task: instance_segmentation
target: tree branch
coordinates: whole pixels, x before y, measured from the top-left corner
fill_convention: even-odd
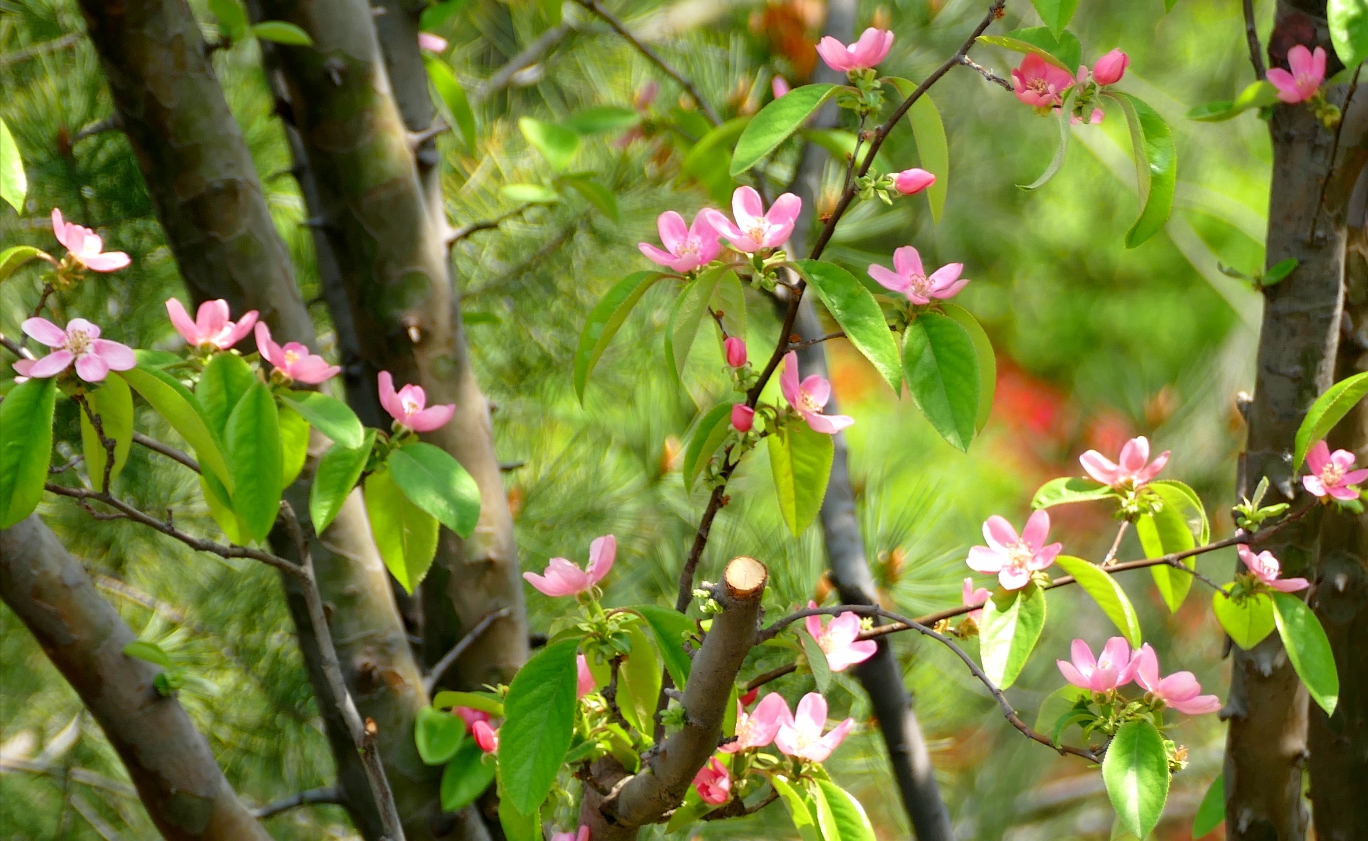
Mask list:
[[[519,72],[541,61],[545,54],[566,38],[573,28],[567,21],[545,31],[502,65],[491,77],[478,85],[470,96],[471,105],[476,106],[508,87]]]
[[[251,811],[258,820],[263,820],[285,811],[305,805],[329,804],[334,805],[341,804],[344,800],[342,792],[334,787],[322,787],[299,792],[256,808]]]
[[[432,668],[428,676],[424,678],[424,690],[431,695],[445,673],[480,636],[487,628],[497,620],[506,617],[510,611],[509,607],[505,607],[492,612],[479,622],[448,651]]]
[[[1254,0],[1243,0],[1243,13],[1245,25],[1245,31],[1251,64],[1257,79],[1261,80],[1267,77],[1255,19]]]

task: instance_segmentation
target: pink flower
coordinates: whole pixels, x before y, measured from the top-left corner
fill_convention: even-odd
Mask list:
[[[1216,695],[1200,695],[1201,688],[1191,671],[1180,671],[1160,679],[1157,656],[1149,644],[1144,644],[1134,658],[1135,679],[1138,684],[1167,706],[1189,715],[1198,715],[1217,711],[1222,706]]]
[[[50,378],[66,370],[74,361],[76,372],[80,378],[88,382],[101,382],[110,370],[121,371],[135,367],[136,360],[132,350],[123,344],[99,338],[101,332],[99,327],[82,318],[72,319],[64,330],[44,318],[36,317],[25,320],[21,326],[23,332],[45,346],[54,348],[53,352],[33,362],[23,374],[32,378]]]
[[[562,833],[552,832],[550,841],[589,841],[590,837],[590,828],[586,825],[580,825],[578,833],[566,831]]]
[[[198,308],[195,322],[191,321],[186,310],[178,299],[173,298],[166,300],[166,307],[173,326],[189,345],[204,349],[228,350],[249,333],[259,317],[256,310],[247,311],[237,323],[229,320],[230,311],[227,302],[222,299],[203,302]]]
[[[1067,681],[1075,686],[1095,692],[1104,693],[1128,684],[1134,679],[1139,663],[1138,658],[1133,658],[1129,644],[1124,637],[1111,637],[1106,643],[1099,657],[1095,661],[1090,648],[1083,639],[1075,639],[1071,645],[1072,663],[1062,660],[1057,660],[1058,667]]]
[[[774,99],[781,98],[790,91],[790,86],[784,76],[777,75],[772,78],[771,86]]]
[[[797,353],[791,350],[784,358],[784,369],[780,381],[782,393],[792,408],[800,414],[813,431],[826,434],[834,434],[854,423],[852,418],[842,415],[823,415],[823,410],[830,397],[830,383],[820,375],[814,374],[799,382]]]
[[[1302,478],[1304,489],[1318,497],[1330,496],[1340,500],[1354,500],[1360,495],[1349,486],[1356,485],[1368,480],[1368,469],[1352,470],[1355,463],[1355,455],[1349,451],[1341,449],[1331,454],[1325,441],[1321,440],[1314,445],[1307,454],[1306,461],[1311,473]]]
[[[936,179],[935,175],[923,169],[917,168],[912,168],[897,173],[894,177],[894,187],[901,195],[912,195],[920,192],[932,186]]]
[[[589,590],[605,577],[613,566],[616,550],[615,538],[612,534],[596,538],[590,545],[588,570],[584,570],[562,557],[551,558],[542,576],[527,571],[522,576],[535,588],[547,596],[556,597],[575,595]]]
[[[987,588],[973,588],[973,578],[967,577],[963,580],[962,595],[962,602],[963,606],[980,605],[985,603],[992,594]],[[969,612],[967,616],[977,624],[982,625],[982,607]]]
[[[855,723],[852,718],[847,718],[823,736],[827,713],[827,703],[823,695],[813,692],[805,695],[799,702],[796,713],[791,720],[782,723],[775,736],[774,743],[784,754],[817,762],[824,762],[844,739]]]
[[[411,384],[405,385],[396,393],[391,374],[387,371],[381,371],[378,376],[380,404],[392,417],[399,426],[421,433],[435,430],[449,422],[454,414],[455,404],[443,404],[425,408],[426,398],[424,389],[420,386]]]
[[[308,384],[320,384],[340,372],[340,366],[329,366],[323,357],[311,353],[307,347],[297,342],[289,342],[283,348],[272,340],[269,329],[264,322],[258,322],[255,326],[255,338],[262,357],[269,362],[287,379]]]
[[[729,337],[724,340],[724,348],[727,364],[732,367],[739,368],[745,365],[747,361],[747,348],[745,342],[741,339],[737,337]]]
[[[683,218],[672,210],[661,214],[658,219],[658,230],[661,241],[666,250],[662,250],[648,243],[638,243],[641,253],[655,263],[681,273],[689,272],[716,259],[721,250],[717,231],[708,214],[717,212],[707,208],[696,215],[691,227],[686,228]]]
[[[462,719],[465,723],[467,733],[472,732],[475,723],[480,722],[488,723],[491,719],[490,715],[484,711],[462,706],[457,706],[452,709],[452,713]]]
[[[29,381],[32,367],[36,364],[36,360],[27,358],[20,358],[11,365],[18,376],[14,377],[15,383],[21,383]]]
[[[577,654],[577,698],[582,698],[596,689],[596,682],[588,666],[587,659],[584,654]]]
[[[893,254],[894,271],[874,263],[868,267],[868,275],[885,288],[903,295],[913,304],[926,305],[933,299],[949,299],[958,293],[970,280],[960,277],[963,267],[962,263],[953,263],[943,266],[927,277],[917,248],[910,246],[897,248]]]
[[[731,423],[734,429],[742,433],[749,432],[753,427],[755,410],[743,403],[738,403],[733,406],[731,414]]]
[[[1326,69],[1326,54],[1323,48],[1317,47],[1313,53],[1301,44],[1292,47],[1288,53],[1288,63],[1292,72],[1279,68],[1270,68],[1267,72],[1267,79],[1277,90],[1277,96],[1282,102],[1291,104],[1305,101],[1315,96],[1324,78]]]
[[[736,728],[736,740],[723,745],[719,750],[724,753],[735,753],[742,750],[767,746],[773,742],[780,727],[786,723],[792,723],[792,715],[783,697],[777,693],[770,693],[763,698],[752,713],[746,714],[742,701],[738,700],[738,710]]]
[[[1020,537],[1008,521],[997,515],[990,517],[983,526],[983,533],[988,546],[975,546],[970,549],[967,561],[968,566],[978,572],[998,575],[1000,584],[1007,590],[1021,589],[1030,581],[1032,572],[1049,568],[1062,549],[1062,543],[1044,544],[1050,525],[1048,512],[1040,509],[1031,515]]]
[[[477,745],[486,753],[495,753],[498,748],[499,739],[498,732],[485,721],[476,721],[469,727]]]
[[[749,186],[741,186],[734,191],[732,203],[735,223],[719,211],[710,208],[701,211],[700,215],[706,214],[708,221],[736,250],[749,253],[780,246],[789,238],[801,208],[801,198],[791,193],[779,195],[766,214],[759,193]]]
[[[448,46],[447,40],[437,35],[426,32],[419,32],[417,38],[420,49],[430,52],[439,54],[445,52]]]
[[[1310,586],[1310,582],[1303,578],[1280,579],[1280,563],[1268,550],[1256,554],[1244,544],[1238,544],[1237,551],[1240,559],[1244,564],[1262,583],[1275,590],[1286,593],[1298,592]]]
[[[894,39],[894,34],[890,31],[870,27],[863,32],[858,41],[848,46],[832,36],[823,37],[816,47],[817,52],[832,69],[842,72],[849,72],[870,69],[878,65],[888,54]]]
[[[1050,108],[1061,104],[1063,92],[1074,84],[1074,77],[1068,71],[1051,64],[1036,54],[1028,54],[1020,66],[1012,71],[1014,82],[1014,92],[1018,99],[1028,105],[1038,108]]]
[[[693,785],[704,802],[711,805],[719,805],[725,803],[730,797],[731,781],[728,769],[720,763],[716,757],[711,757],[705,766],[698,771],[693,780]]]
[[[79,263],[92,271],[101,272],[112,272],[128,266],[132,261],[126,253],[119,251],[102,253],[103,246],[102,239],[90,229],[76,224],[64,222],[60,209],[54,208],[51,216],[54,233],[59,243],[68,249],[71,256]]]
[[[1093,80],[1099,85],[1112,85],[1119,81],[1123,76],[1128,66],[1129,60],[1127,55],[1118,48],[1113,50],[1098,58],[1093,68],[1092,75]]]
[[[821,616],[812,615],[805,618],[805,629],[825,655],[831,672],[840,672],[871,657],[877,649],[877,643],[872,640],[857,640],[862,629],[859,616],[852,612],[844,612],[833,618],[824,630]],[[807,607],[816,608],[816,602],[810,601]]]
[[[1125,442],[1120,452],[1119,465],[1112,462],[1095,450],[1086,451],[1079,460],[1086,472],[1098,482],[1120,489],[1130,488],[1137,489],[1151,481],[1165,467],[1171,452],[1166,450],[1148,464],[1150,445],[1146,437],[1141,436]]]
[[[659,83],[655,80],[649,80],[635,94],[633,100],[633,105],[634,109],[641,113],[646,113],[654,102],[658,94],[659,88]]]

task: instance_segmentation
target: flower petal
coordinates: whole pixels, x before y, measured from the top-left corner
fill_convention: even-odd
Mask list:
[[[84,380],[88,382],[99,382],[104,380],[108,373],[109,367],[105,361],[97,355],[92,353],[85,353],[76,358],[75,367],[77,374]]]
[[[658,230],[662,244],[672,253],[677,253],[688,238],[689,231],[682,217],[676,211],[666,211],[658,217]]]
[[[22,332],[44,345],[53,348],[63,347],[67,341],[67,332],[46,319],[39,317],[35,317],[24,320],[21,325]]]
[[[904,278],[925,274],[918,250],[912,246],[903,246],[894,251],[893,259],[895,271]]]
[[[1041,509],[1031,514],[1021,535],[1022,541],[1037,552],[1042,549],[1050,528],[1050,518],[1047,510]]]
[[[999,515],[992,515],[984,522],[982,530],[983,534],[990,547],[1000,550],[1004,550],[1018,542],[1019,538],[1015,529],[1009,521]]]
[[[587,576],[590,585],[596,584],[606,576],[614,564],[617,546],[615,536],[610,534],[598,538],[591,542],[589,554],[590,560]]]
[[[98,356],[109,369],[117,371],[129,370],[136,366],[136,357],[131,349],[121,343],[105,339],[96,339],[91,342],[90,355]]]
[[[71,352],[64,350],[57,350],[52,353],[35,361],[29,369],[27,376],[34,378],[48,378],[64,371],[71,363],[74,357]]]

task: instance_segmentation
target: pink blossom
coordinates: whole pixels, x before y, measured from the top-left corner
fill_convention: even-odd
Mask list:
[[[785,77],[781,75],[777,75],[772,78],[771,84],[772,92],[775,99],[781,98],[790,91],[790,86]]]
[[[805,695],[799,702],[796,713],[791,720],[782,723],[775,736],[774,743],[783,754],[818,762],[824,762],[844,739],[855,723],[852,718],[847,718],[823,736],[827,715],[827,703],[823,695],[813,692]]]
[[[551,558],[542,576],[531,572],[522,573],[524,578],[546,596],[556,597],[575,595],[588,591],[607,575],[614,563],[616,551],[616,539],[612,534],[596,538],[590,545],[588,569],[582,569],[565,558],[558,557]]]
[[[1189,715],[1198,715],[1217,711],[1222,706],[1216,695],[1200,695],[1201,688],[1191,671],[1180,671],[1160,679],[1157,657],[1150,644],[1144,644],[1139,652],[1135,653],[1135,679],[1138,684],[1167,706]]]
[[[1127,54],[1118,49],[1114,49],[1097,59],[1092,72],[1092,78],[1099,85],[1112,85],[1119,81],[1123,76],[1128,66],[1129,60]]]
[[[973,578],[967,577],[963,580],[962,595],[962,602],[963,606],[982,605],[990,598],[991,592],[985,588],[973,588]],[[968,618],[981,625],[983,611],[981,607],[971,611],[967,614]]]
[[[272,340],[269,329],[264,322],[258,322],[255,326],[255,338],[262,357],[273,365],[280,374],[290,380],[310,384],[320,384],[340,372],[340,366],[329,366],[324,358],[311,352],[306,346],[296,342],[289,342],[283,348]]]
[[[824,629],[821,615],[811,615],[805,618],[805,629],[825,655],[831,672],[840,672],[871,657],[877,649],[877,643],[872,640],[857,640],[862,629],[859,615],[852,612],[845,612],[836,616]],[[808,605],[810,609],[818,606],[811,600]]]
[[[784,698],[777,693],[769,693],[762,699],[753,712],[746,714],[742,700],[738,700],[738,707],[736,727],[736,740],[721,746],[720,751],[724,753],[734,753],[747,749],[765,747],[773,742],[778,731],[783,724],[792,722],[792,715]]]
[[[596,682],[589,668],[585,654],[577,654],[577,698],[582,698],[596,689]]]
[[[379,395],[380,403],[398,425],[418,433],[429,432],[442,427],[451,420],[455,410],[455,404],[442,404],[426,407],[426,394],[421,386],[410,384],[404,385],[396,394],[391,374],[387,371],[381,371],[378,376]]]
[[[732,367],[739,368],[745,365],[747,361],[747,348],[745,342],[741,339],[737,337],[729,337],[724,340],[724,348],[727,364]]]
[[[728,769],[720,763],[716,757],[711,757],[705,765],[698,771],[693,780],[693,785],[704,802],[711,805],[720,805],[726,802],[730,797],[731,781]]]
[[[901,195],[911,195],[919,193],[933,185],[936,179],[935,175],[923,169],[917,168],[912,168],[900,172],[894,175],[894,187]]]
[[[830,382],[816,373],[799,382],[798,360],[796,352],[791,351],[784,357],[784,369],[780,381],[782,393],[792,408],[798,412],[813,431],[825,434],[834,434],[854,423],[852,418],[842,415],[826,415],[821,413],[830,397]]]
[[[1291,104],[1306,101],[1316,95],[1324,78],[1326,69],[1326,53],[1322,47],[1316,47],[1314,54],[1302,45],[1295,45],[1288,51],[1288,61],[1291,71],[1280,68],[1270,68],[1267,72],[1267,79],[1277,90],[1277,96],[1282,102]]]
[[[1020,66],[1012,71],[1015,95],[1022,102],[1035,108],[1050,108],[1061,104],[1064,92],[1075,83],[1074,76],[1067,71],[1052,64],[1035,54],[1028,54]]]
[[[1118,636],[1110,638],[1105,644],[1100,656],[1095,660],[1090,648],[1083,639],[1075,639],[1071,646],[1072,663],[1062,660],[1057,660],[1058,667],[1067,681],[1075,686],[1095,692],[1104,693],[1128,684],[1134,679],[1140,661],[1132,656],[1131,649],[1126,639]]]
[[[834,70],[841,72],[861,71],[875,67],[887,56],[894,39],[894,34],[890,31],[870,27],[865,30],[856,42],[848,46],[832,36],[823,37],[816,48],[822,59]]]
[[[227,302],[222,299],[203,302],[198,308],[195,321],[191,321],[186,310],[178,299],[170,298],[165,303],[172,325],[190,346],[206,349],[228,350],[251,331],[258,318],[258,311],[247,311],[237,323],[229,320],[230,311]]]
[[[498,748],[499,739],[498,732],[485,721],[475,721],[470,727],[471,733],[480,749],[486,753],[495,753]]]
[[[903,295],[913,304],[926,305],[933,299],[948,299],[956,295],[970,280],[960,277],[963,267],[962,263],[951,263],[940,268],[928,276],[925,272],[918,250],[910,245],[895,249],[893,257],[894,267],[892,271],[881,265],[873,264],[868,267],[868,275],[885,288]]]
[[[980,573],[997,574],[1002,587],[1008,590],[1017,590],[1029,583],[1032,573],[1050,567],[1062,549],[1062,543],[1044,544],[1050,525],[1048,512],[1040,509],[1031,515],[1020,537],[1010,523],[1001,516],[994,515],[984,523],[983,534],[989,546],[975,546],[970,549],[967,561],[969,567]]]
[[[634,109],[641,113],[646,113],[654,102],[658,94],[659,88],[659,83],[653,79],[648,81],[634,94],[633,103]]]
[[[29,380],[32,367],[36,364],[36,360],[27,358],[20,358],[13,363],[12,367],[18,376],[14,377],[15,383],[22,383]]]
[[[128,266],[132,261],[126,253],[117,251],[102,253],[103,246],[102,239],[90,229],[76,224],[64,222],[60,209],[54,208],[51,215],[52,224],[55,236],[59,243],[68,249],[71,256],[79,263],[92,271],[101,272],[112,272]]]
[[[735,223],[719,211],[710,208],[701,211],[700,215],[706,214],[708,221],[736,250],[749,253],[780,246],[789,238],[801,209],[801,199],[790,192],[779,195],[766,213],[759,193],[753,187],[741,186],[734,191],[732,203]]]
[[[1307,454],[1306,459],[1310,474],[1302,477],[1303,486],[1309,492],[1318,497],[1330,496],[1340,500],[1356,500],[1360,494],[1350,487],[1368,480],[1368,469],[1353,470],[1356,458],[1350,451],[1340,449],[1331,454],[1325,440],[1316,443]]]
[[[1146,437],[1140,436],[1127,441],[1122,447],[1118,464],[1112,462],[1095,450],[1089,450],[1080,457],[1080,463],[1088,474],[1098,482],[1120,489],[1138,489],[1152,480],[1165,467],[1171,452],[1165,451],[1149,463],[1150,445]]]
[[[64,330],[44,318],[34,317],[24,321],[21,326],[23,332],[45,346],[53,348],[53,352],[33,362],[23,374],[32,378],[50,378],[66,370],[74,361],[76,372],[80,378],[88,382],[101,382],[110,370],[119,371],[132,369],[137,364],[132,350],[121,343],[99,338],[101,332],[99,327],[82,318],[72,319]]]
[[[553,832],[549,841],[589,841],[590,837],[590,828],[586,825],[581,825],[578,830],[578,833],[568,831],[563,833]]]
[[[1256,554],[1244,544],[1238,544],[1237,551],[1240,559],[1259,581],[1271,588],[1286,593],[1298,592],[1310,586],[1310,582],[1304,578],[1280,579],[1281,568],[1279,562],[1271,552],[1265,551]]]
[[[462,706],[457,706],[452,709],[452,714],[461,718],[464,722],[468,733],[473,731],[474,724],[477,722],[483,722],[488,723],[491,719],[490,714],[484,711]]]
[[[444,52],[448,49],[448,44],[447,40],[437,35],[426,32],[419,32],[417,38],[420,49],[430,52],[439,54]]]
[[[731,423],[734,429],[742,433],[749,432],[753,427],[754,422],[755,410],[743,403],[738,403],[733,406],[731,413]]]
[[[641,253],[657,264],[681,273],[689,272],[716,259],[721,250],[715,225],[709,217],[717,211],[706,209],[696,215],[691,227],[686,228],[683,218],[672,210],[661,214],[658,219],[658,231],[665,251],[648,243],[638,243]]]

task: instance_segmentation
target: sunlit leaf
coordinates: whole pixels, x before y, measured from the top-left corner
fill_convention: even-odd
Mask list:
[[[1138,617],[1131,602],[1113,576],[1084,559],[1063,555],[1056,557],[1056,563],[1068,574],[1074,577],[1078,583],[1094,600],[1127,640],[1133,648],[1139,648],[1142,643]]]
[[[1121,824],[1138,838],[1146,838],[1157,824],[1167,799],[1170,781],[1169,767],[1163,737],[1153,724],[1144,720],[1133,720],[1122,725],[1108,747],[1102,768],[1106,788]]]
[[[19,245],[0,250],[0,281],[3,281],[12,275],[20,268],[31,261],[37,259],[46,252],[31,246]]]
[[[445,763],[455,755],[465,739],[465,722],[461,717],[429,707],[421,707],[418,712],[414,727],[414,741],[420,757],[428,765],[440,765]]]
[[[335,444],[326,451],[321,458],[315,473],[310,495],[310,515],[315,530],[321,534],[333,520],[358,482],[371,452],[375,438],[375,430],[367,430],[362,446],[354,449],[348,449]]]
[[[1290,661],[1312,698],[1329,716],[1333,716],[1337,706],[1340,686],[1334,654],[1327,636],[1320,622],[1310,607],[1294,594],[1275,592],[1271,593],[1277,627]]]
[[[473,149],[477,139],[477,133],[475,117],[466,94],[449,65],[438,56],[424,53],[423,60],[432,88],[447,117],[451,120],[466,148]]]
[[[1245,650],[1250,650],[1274,631],[1276,622],[1273,603],[1268,594],[1260,592],[1244,595],[1237,599],[1230,598],[1228,594],[1233,585],[1228,585],[1213,594],[1212,608],[1217,620],[1236,645]]]
[[[477,525],[481,504],[480,490],[472,476],[445,450],[423,442],[412,442],[390,453],[387,462],[393,481],[412,503],[435,518],[462,538],[469,538]]]
[[[388,570],[406,591],[411,593],[421,581],[430,567],[436,551],[439,531],[439,521],[410,501],[395,483],[390,470],[383,468],[368,476],[364,482],[363,493],[367,514],[378,551]]]
[[[24,201],[27,191],[27,183],[25,169],[16,143],[6,123],[0,118],[0,198],[22,214]]]
[[[927,312],[920,315],[905,328],[903,349],[903,369],[912,398],[923,414],[947,442],[966,452],[976,432],[980,397],[978,353],[968,332],[956,321],[943,315]]]
[[[1128,248],[1134,248],[1150,238],[1164,226],[1170,215],[1176,186],[1177,156],[1171,131],[1158,112],[1136,97],[1116,91],[1108,91],[1108,95],[1121,105],[1130,129],[1137,172],[1141,208],[1140,215],[1127,233],[1125,243]]]
[[[110,475],[111,482],[119,476],[126,462],[132,441],[134,418],[132,395],[127,383],[120,377],[106,377],[100,388],[86,394],[88,406],[100,419],[104,436],[114,442],[114,462]],[[82,410],[79,414],[83,451],[88,475],[95,490],[104,490],[103,482],[107,451],[94,427]]]
[[[815,432],[803,421],[796,421],[781,427],[767,437],[772,473],[782,517],[792,534],[797,537],[811,525],[819,511],[824,498],[834,456],[834,444],[831,435]]]
[[[753,117],[742,132],[733,151],[729,174],[734,178],[755,166],[805,123],[822,105],[842,88],[833,84],[821,83],[795,88],[783,97],[770,102]]]
[[[551,790],[573,735],[576,701],[578,640],[571,639],[550,644],[520,669],[510,685],[505,703],[506,721],[500,730],[499,763],[504,794],[520,814],[532,815]]]
[[[665,275],[655,271],[643,271],[629,274],[613,286],[592,310],[581,334],[575,358],[574,385],[576,393],[581,401],[588,378],[608,345],[631,311],[650,287]]]
[[[722,403],[712,408],[697,424],[686,448],[682,471],[686,489],[692,490],[693,483],[730,433],[731,429],[730,419],[732,408],[732,403]]]
[[[258,38],[288,46],[312,46],[313,42],[309,35],[301,28],[295,24],[283,21],[263,21],[252,26],[251,31]]]
[[[47,478],[53,439],[53,420],[57,389],[53,378],[29,379],[11,390],[0,404],[0,427],[5,433],[0,439],[0,528],[7,528],[24,519],[36,508],[42,496]]]
[[[1368,3],[1363,0],[1327,0],[1326,11],[1332,44],[1336,53],[1345,67],[1350,68],[1360,64],[1368,55]]]
[[[563,171],[569,164],[578,149],[580,141],[579,135],[569,129],[559,125],[545,122],[529,117],[521,117],[519,121],[519,128],[530,145],[541,153],[555,171]]]
[[[796,265],[848,339],[874,366],[896,393],[901,393],[903,374],[899,360],[898,347],[881,308],[871,293],[849,272],[836,265],[815,260],[797,260]]]
[[[1311,447],[1326,436],[1356,405],[1368,395],[1368,372],[1363,372],[1349,377],[1334,384],[1313,403],[1299,427],[1295,437],[1295,452],[1292,465],[1294,470],[1300,468]]]
[[[983,668],[990,680],[1003,689],[1010,687],[1019,675],[1040,636],[1046,620],[1046,601],[1044,593],[1036,583],[1030,583],[1018,591],[993,593],[983,610],[983,620],[980,632],[980,649]]]
[[[268,388],[263,383],[255,382],[241,397],[229,416],[225,430],[225,443],[229,455],[234,484],[232,492],[233,508],[254,540],[265,540],[278,514],[281,495],[282,457],[279,424],[275,402]]]

